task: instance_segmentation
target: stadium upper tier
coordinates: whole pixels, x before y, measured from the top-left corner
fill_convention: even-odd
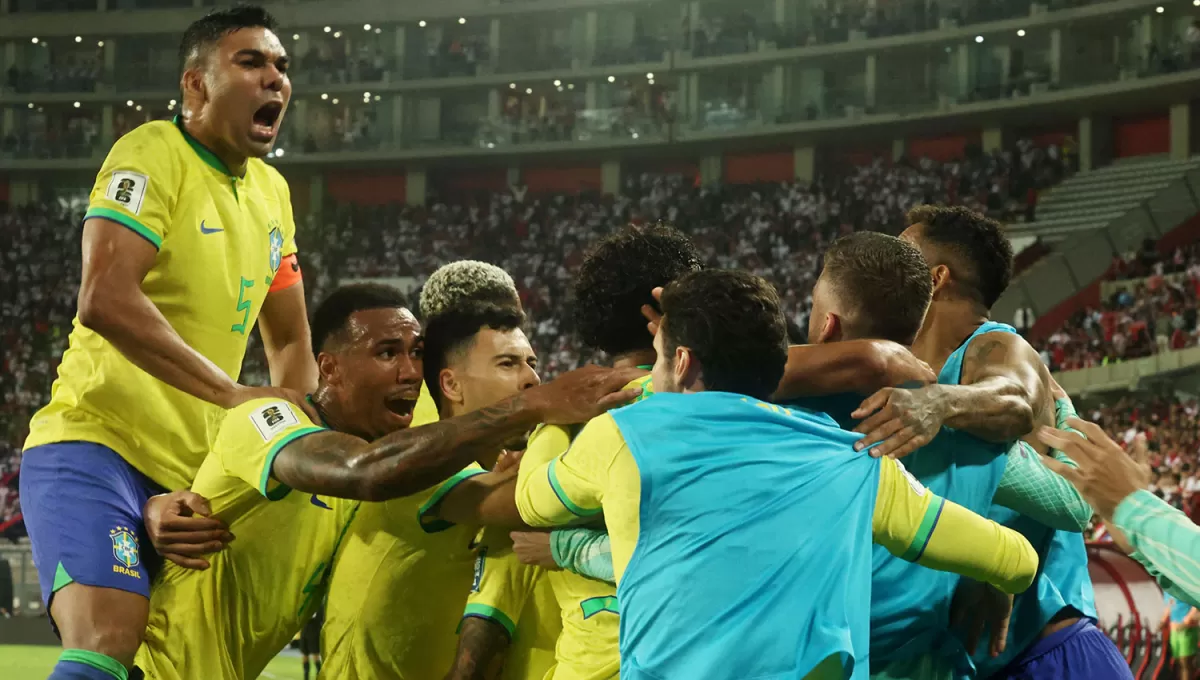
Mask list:
[[[1186,102],[1200,79],[1200,26],[1195,25],[1196,0],[1051,1],[1048,5],[1019,0],[827,2],[800,0],[698,1],[665,0],[440,2],[268,2],[282,23],[281,37],[293,57],[294,97],[277,151],[280,162],[347,162],[537,151],[621,150],[625,155],[671,142],[707,147],[716,139],[810,144],[850,127],[856,137],[883,140],[971,125],[1037,125],[1048,117]],[[0,166],[16,169],[86,168],[95,165],[115,138],[142,121],[178,112],[178,34],[210,3],[155,0],[1,0]]]

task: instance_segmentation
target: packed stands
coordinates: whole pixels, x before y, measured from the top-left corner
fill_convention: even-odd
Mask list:
[[[1038,150],[1021,141],[1011,151],[986,155],[976,150],[960,161],[939,164],[927,158],[888,163],[882,160],[825,174],[811,186],[789,183],[702,188],[680,175],[630,174],[620,196],[580,195],[522,196],[508,190],[454,203],[433,201],[427,207],[340,205],[297,226],[309,298],[320,298],[340,281],[362,278],[412,276],[420,280],[446,261],[464,258],[491,260],[513,274],[529,317],[528,332],[540,356],[543,376],[551,376],[596,358],[574,340],[568,298],[571,275],[590,243],[626,222],[668,221],[686,231],[705,252],[710,266],[748,268],[774,282],[784,295],[789,315],[804,328],[821,251],[834,237],[858,228],[898,233],[909,206],[930,202],[963,204],[1006,220],[1023,219],[1030,210],[1028,194],[1060,179],[1067,170],[1057,149]],[[0,304],[5,352],[1,376],[0,489],[0,525],[20,512],[14,485],[17,458],[31,413],[46,400],[73,316],[78,277],[79,209],[61,204],[15,209],[0,217],[1,289],[15,291]],[[265,384],[269,378],[257,333],[249,349],[242,380],[250,384]]]

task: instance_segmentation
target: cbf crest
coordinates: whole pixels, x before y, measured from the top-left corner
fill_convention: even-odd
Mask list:
[[[270,270],[273,276],[277,272],[281,264],[282,258],[283,238],[281,230],[277,221],[272,221],[270,225],[271,229],[269,233],[269,262]]]
[[[112,544],[114,558],[127,569],[131,569],[137,566],[140,562],[138,540],[135,534],[128,527],[118,526],[109,531]]]

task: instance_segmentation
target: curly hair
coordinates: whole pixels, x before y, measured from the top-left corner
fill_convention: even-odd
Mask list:
[[[957,290],[963,295],[990,309],[1008,287],[1013,271],[1013,249],[1000,223],[961,206],[920,205],[910,210],[907,217],[909,226],[922,225],[916,240],[930,266],[944,265],[948,267]]]
[[[687,347],[698,362],[704,386],[709,390],[730,392],[766,400],[774,392],[783,376],[788,357],[788,332],[780,298],[772,285],[760,277],[743,271],[714,269],[686,274],[667,286],[662,295],[663,320],[660,328],[666,354],[672,363],[677,347]]]
[[[581,340],[586,346],[603,351],[611,357],[633,351],[653,349],[653,338],[646,330],[646,321],[641,313],[642,306],[648,304],[658,307],[651,294],[654,288],[664,286],[685,274],[700,270],[702,266],[699,252],[684,234],[672,226],[660,222],[652,225],[629,225],[597,243],[588,253],[574,281],[573,306],[575,328]]]
[[[497,305],[521,307],[519,296],[513,278],[500,267],[484,262],[472,260],[460,260],[442,266],[429,276],[420,293],[419,306],[422,317],[426,321],[449,310],[461,307],[468,302],[490,302]]]

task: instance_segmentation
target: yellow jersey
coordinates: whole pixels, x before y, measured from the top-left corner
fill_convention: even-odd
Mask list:
[[[618,677],[620,663],[618,638],[620,618],[615,585],[563,570],[546,572],[546,576],[557,602],[561,617],[561,633],[556,644],[554,669],[545,676],[545,680],[602,680]],[[518,475],[522,478],[561,455],[570,447],[572,438],[568,429],[561,426],[547,425],[538,428],[531,437]],[[631,384],[650,390],[648,376]]]
[[[156,260],[140,287],[184,341],[236,380],[240,371],[248,337],[282,259],[296,252],[295,230],[288,186],[280,174],[261,160],[250,159],[243,177],[234,176],[214,154],[185,132],[179,122],[156,121],[140,126],[117,141],[108,155],[93,186],[85,219],[103,217],[128,227],[159,249]],[[82,326],[77,317],[47,405],[33,416],[25,449],[61,441],[90,441],[110,448],[151,479],[171,491],[188,487],[202,464],[224,413],[217,407],[173,388],[139,369],[99,334]]]
[[[555,664],[555,647],[562,629],[560,611],[546,569],[521,563],[512,550],[512,543],[507,531],[490,528],[483,531],[475,564],[474,578],[463,616],[484,618],[496,622],[505,628],[511,641],[501,676],[502,680],[541,680],[552,675]]]
[[[457,642],[456,630],[472,581],[473,545],[478,529],[426,518],[439,499],[464,478],[484,471],[473,465],[446,482],[409,497],[363,505],[334,562],[322,638],[323,663],[319,678],[360,678],[376,680],[421,680],[445,677],[455,657]],[[437,421],[437,413],[424,386],[414,414],[413,427]]]
[[[225,521],[239,539],[209,558],[211,568],[199,572],[167,563],[153,586],[145,640],[135,660],[149,678],[160,680],[191,680],[197,678],[254,679],[307,622],[323,596],[333,558],[360,506],[359,502],[293,491],[270,477],[274,458],[283,447],[301,437],[328,431],[313,424],[298,407],[280,400],[257,398],[228,411],[211,451],[202,464],[191,489],[209,499],[215,516]]]

